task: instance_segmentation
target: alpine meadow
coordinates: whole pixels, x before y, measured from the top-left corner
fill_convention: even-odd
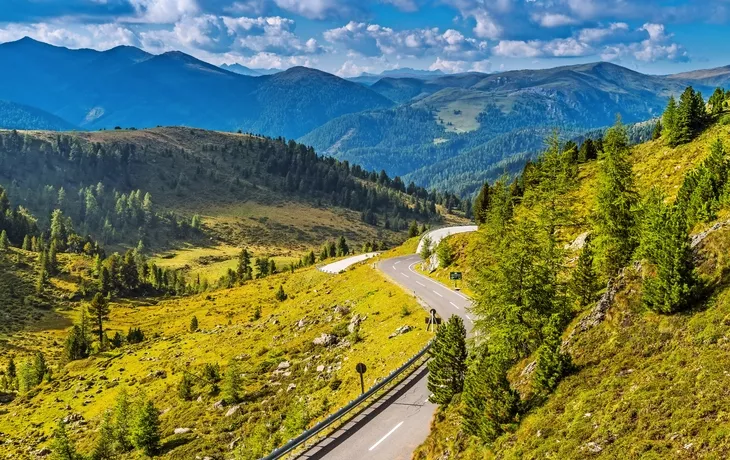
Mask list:
[[[38,460],[183,460],[719,459],[730,457],[730,93],[729,12],[722,0],[654,2],[424,0],[394,1],[79,0],[51,2],[12,0],[0,17],[0,458]]]

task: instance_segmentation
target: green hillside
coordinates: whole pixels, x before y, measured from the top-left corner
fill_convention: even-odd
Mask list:
[[[58,117],[44,111],[12,102],[0,100],[0,129],[30,129],[49,130],[66,131],[74,129],[74,126]]]
[[[628,149],[627,139],[620,126],[606,134],[600,159],[585,161],[571,149],[551,147],[536,163],[528,164],[518,181],[508,189],[497,184],[486,191],[487,205],[474,204],[481,231],[446,241],[475,298],[476,334],[464,389],[438,410],[429,438],[413,458],[619,458],[725,458],[730,451],[724,414],[727,317],[728,226],[728,176],[730,133],[727,114],[709,106],[715,121],[704,127],[701,120],[711,116],[701,111],[672,124],[656,139]],[[687,140],[675,147],[668,145],[677,132],[684,132],[687,120],[694,124]],[[630,207],[614,207],[619,201],[606,201],[608,195],[627,200]],[[616,237],[618,228],[626,228],[631,239]],[[433,274],[438,278],[451,269],[446,267]],[[587,244],[581,236],[590,231]]]

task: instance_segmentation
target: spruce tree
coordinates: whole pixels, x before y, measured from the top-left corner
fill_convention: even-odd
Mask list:
[[[71,329],[65,343],[65,353],[66,359],[70,361],[82,359],[88,357],[89,353],[87,339],[82,335],[81,329],[78,325],[74,325]]]
[[[117,458],[115,446],[114,433],[114,427],[112,421],[112,412],[107,410],[104,414],[101,425],[99,429],[98,436],[91,456],[91,460],[112,460]]]
[[[708,101],[708,105],[710,106],[711,113],[714,117],[718,115],[724,110],[725,93],[723,89],[718,87],[716,88]]]
[[[473,209],[474,219],[477,225],[483,225],[486,221],[487,212],[490,205],[490,187],[488,182],[485,182],[482,186],[479,193],[475,199]]]
[[[199,328],[198,320],[196,316],[193,316],[191,319],[189,327],[189,331],[192,332],[197,332]]]
[[[656,140],[660,138],[662,134],[663,129],[661,121],[662,120],[658,120],[654,127],[653,131],[652,132],[652,140]]]
[[[193,396],[193,382],[191,377],[186,371],[182,377],[178,385],[177,389],[179,398],[185,401],[192,400]]]
[[[229,404],[236,404],[240,399],[241,381],[240,370],[236,361],[235,360],[231,360],[226,371],[223,388],[223,399]]]
[[[673,95],[671,95],[666,108],[662,117],[663,133],[662,133],[668,140],[670,144],[673,144],[674,134],[676,129],[677,113],[677,107],[676,100]]]
[[[7,234],[6,230],[2,230],[2,232],[0,232],[0,250],[4,251],[8,250],[10,245]]]
[[[453,315],[446,324],[439,327],[431,349],[432,358],[428,363],[429,372],[427,385],[432,394],[430,400],[441,405],[449,404],[454,395],[462,392],[466,371],[467,350],[466,345],[466,330],[460,317]]]
[[[453,251],[450,245],[446,242],[442,241],[438,246],[436,251],[438,256],[440,268],[444,268],[450,266],[454,260],[454,256]]]
[[[246,248],[243,248],[239,256],[238,264],[237,269],[237,275],[239,282],[246,281],[252,279],[251,255]]]
[[[626,130],[618,120],[616,125],[607,131],[604,143],[604,155],[599,167],[599,180],[597,194],[597,203],[594,215],[595,244],[598,266],[603,274],[609,277],[616,275],[620,269],[626,265],[631,258],[637,243],[635,210],[638,198],[634,182],[634,177],[631,164],[628,159],[630,150]]]
[[[561,351],[562,339],[562,321],[560,315],[555,314],[548,323],[544,334],[545,338],[542,344],[538,349],[536,353],[536,365],[533,377],[533,384],[537,394],[546,395],[553,391],[562,378],[572,369],[572,361],[570,355]]]
[[[120,452],[127,452],[132,449],[133,445],[131,439],[132,415],[133,415],[128,395],[125,388],[121,388],[116,398],[114,413],[114,424],[113,435],[116,450]]]
[[[462,421],[463,427],[466,433],[479,437],[484,443],[491,444],[515,419],[519,405],[519,395],[516,390],[512,389],[506,375],[507,366],[501,357],[484,351],[475,357],[470,364],[466,379],[464,383]]]
[[[160,437],[159,414],[158,410],[150,400],[144,400],[140,405],[137,412],[133,429],[131,435],[132,442],[135,447],[143,451],[146,456],[155,456],[159,450],[160,444]]]
[[[31,251],[32,246],[31,239],[29,235],[25,235],[22,245],[22,249],[26,251]]]
[[[281,284],[275,295],[276,300],[280,302],[282,302],[288,298],[288,296],[285,292],[282,285]]]
[[[697,289],[698,282],[692,260],[692,253],[685,218],[680,209],[666,207],[662,212],[664,225],[659,228],[660,234],[656,239],[657,245],[648,258],[652,265],[649,269],[651,273],[644,278],[642,302],[649,308],[660,313],[672,313],[683,310],[690,306]]]
[[[60,420],[54,432],[53,441],[51,445],[51,460],[80,460],[80,457],[76,450],[75,446],[68,436],[66,429],[66,423]]]
[[[419,235],[419,231],[418,224],[415,220],[410,224],[409,228],[408,235],[409,238],[413,238]]]
[[[587,306],[595,300],[595,294],[598,288],[598,284],[597,275],[593,267],[593,250],[591,244],[590,239],[586,239],[585,243],[578,258],[575,269],[573,270],[569,286],[571,293],[578,301],[580,306]]]
[[[89,313],[92,318],[96,328],[98,336],[100,349],[103,345],[104,321],[107,321],[110,311],[109,302],[101,293],[97,293],[94,297],[89,305],[88,310]]]
[[[349,248],[347,244],[346,240],[344,236],[340,236],[337,246],[337,255],[340,256],[347,256],[349,253]]]
[[[432,241],[430,237],[426,236],[422,238],[421,244],[421,248],[420,255],[423,260],[427,260],[431,257],[432,253],[431,249]]]

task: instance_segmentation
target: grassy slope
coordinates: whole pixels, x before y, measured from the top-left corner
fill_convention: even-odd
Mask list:
[[[641,306],[641,283],[637,274],[632,274],[602,323],[597,327],[576,336],[569,349],[578,370],[563,380],[546,403],[526,415],[514,431],[499,438],[492,451],[459,434],[458,398],[450,409],[437,413],[431,436],[417,453],[416,458],[440,458],[448,452],[459,453],[459,458],[702,458],[726,458],[730,453],[730,421],[726,408],[728,377],[726,362],[730,333],[730,290],[726,279],[729,267],[730,231],[724,229],[711,235],[703,244],[698,262],[701,275],[709,284],[711,295],[691,311],[671,316],[658,315],[647,311]],[[720,137],[730,146],[729,126],[715,125],[692,143],[675,149],[668,148],[660,141],[649,142],[633,148],[632,159],[641,194],[656,186],[673,198],[686,172],[698,164],[708,152],[710,142]],[[581,184],[573,193],[575,209],[585,224],[564,234],[566,242],[587,228],[587,211],[593,205],[597,164],[590,164],[580,168]],[[526,359],[510,372],[513,383],[520,387],[522,368],[532,360]],[[572,330],[582,313],[568,329]]]
[[[131,394],[145,392],[164,413],[161,418],[163,434],[167,442],[186,441],[182,447],[167,450],[163,456],[169,458],[193,458],[197,455],[224,455],[230,442],[236,438],[246,439],[257,425],[283,419],[289,408],[303,400],[314,421],[339,408],[359,393],[359,383],[353,364],[363,361],[369,368],[365,384],[370,385],[406,360],[426,343],[430,334],[419,328],[422,318],[418,313],[401,318],[401,307],[405,305],[413,313],[419,308],[415,300],[392,284],[366,264],[336,276],[327,275],[312,268],[292,274],[281,274],[235,288],[188,298],[114,303],[107,327],[111,335],[115,330],[126,331],[131,326],[141,326],[148,337],[147,341],[54,369],[55,379],[0,409],[0,431],[21,444],[0,444],[0,452],[10,455],[27,455],[26,449],[46,445],[43,435],[49,435],[57,419],[71,413],[80,413],[90,425],[74,429],[72,436],[86,452],[95,438],[94,431],[104,410],[110,407],[120,387],[127,387]],[[176,397],[176,386],[183,370],[199,374],[204,363],[218,363],[224,366],[233,357],[239,360],[244,376],[246,400],[239,415],[227,419],[222,412],[209,410],[219,396],[209,396],[201,386],[196,386],[195,397],[202,395],[202,402],[183,402]],[[12,335],[11,340],[23,345],[13,350],[20,362],[37,349],[43,350],[55,365],[59,362],[66,325],[79,314],[77,308],[61,312],[64,324],[38,325],[33,329]],[[327,349],[311,345],[313,338],[347,324],[352,314],[366,315],[367,319],[361,325],[361,341],[349,347]],[[291,377],[272,374],[279,362],[291,361]],[[408,324],[417,330],[392,339],[387,338],[396,328]],[[274,292],[281,283],[291,298],[281,303],[274,300]],[[191,427],[196,435],[189,437],[171,436],[175,427]],[[187,329],[193,314],[199,319],[201,332],[190,333]],[[335,305],[348,305],[353,311],[345,316],[334,313]],[[164,379],[149,378],[150,372],[164,370],[168,376]],[[343,382],[337,391],[330,390],[329,383],[337,378]],[[332,366],[332,372],[316,373],[317,365]],[[262,308],[261,320],[252,320],[256,305]],[[10,351],[4,348],[0,360],[5,361]],[[297,324],[303,317],[307,324],[300,329]],[[286,439],[293,433],[280,433],[279,439]],[[292,383],[296,388],[286,391]]]

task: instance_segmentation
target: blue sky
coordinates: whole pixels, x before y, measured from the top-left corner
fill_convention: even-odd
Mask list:
[[[730,0],[680,0],[668,1],[642,0],[201,0],[0,0],[0,42],[12,41],[27,36],[56,45],[104,50],[120,45],[133,45],[155,54],[178,49],[214,64],[237,63],[256,68],[286,68],[296,65],[306,65],[344,76],[403,67],[459,72],[537,68],[604,60],[648,73],[671,73],[730,64]]]

